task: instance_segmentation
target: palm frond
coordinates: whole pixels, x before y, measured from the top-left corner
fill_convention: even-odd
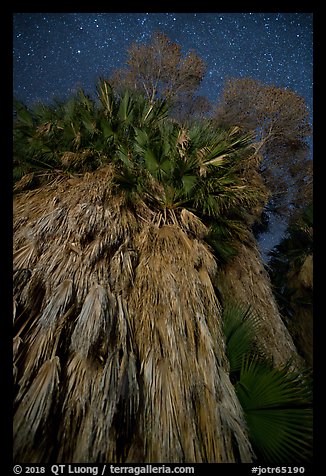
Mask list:
[[[120,432],[124,439],[131,438],[132,427],[139,406],[139,391],[136,360],[133,348],[133,344],[128,327],[128,319],[127,312],[121,298],[117,298],[117,310],[109,338],[104,335],[102,340],[107,340],[108,346],[99,346],[96,353],[85,353],[81,348],[76,346],[76,339],[72,338],[71,347],[73,352],[67,367],[67,384],[66,393],[63,404],[63,413],[68,426],[62,429],[62,439],[65,457],[72,461],[76,462],[81,460],[106,459],[108,448],[114,451],[114,458],[117,458],[117,440]],[[100,289],[94,288],[86,299],[90,300],[95,292],[99,296]],[[121,428],[117,430],[114,421],[119,413],[119,424]],[[103,335],[108,330],[102,328]],[[92,444],[95,438],[96,447]],[[59,461],[63,457],[59,454]]]
[[[118,112],[118,116],[120,121],[127,124],[131,121],[131,116],[134,109],[133,106],[133,102],[132,98],[127,91],[123,96],[121,100]]]
[[[18,411],[44,363],[55,355],[60,356],[63,379],[53,412],[54,428],[57,436],[51,444],[49,431],[44,439],[54,460],[60,462],[96,461],[133,462],[141,461],[218,462],[252,461],[252,454],[242,411],[227,373],[227,361],[221,327],[220,308],[212,281],[218,267],[213,255],[201,238],[206,232],[205,224],[193,213],[186,210],[164,212],[154,207],[147,196],[127,208],[124,193],[113,187],[117,166],[112,164],[91,174],[73,180],[67,176],[37,191],[16,197],[15,243],[20,250],[32,236],[41,243],[32,275],[27,282],[20,276],[22,291],[15,298],[24,312],[18,324],[21,339],[16,362],[19,388],[14,405]],[[163,186],[148,173],[149,192],[161,194]],[[23,447],[17,441],[17,452],[32,453],[34,440],[27,440]],[[67,279],[74,284],[70,294],[62,285],[60,301],[56,290]],[[237,441],[241,455],[233,449],[232,441]]]
[[[35,176],[34,172],[24,174],[26,173],[28,169],[21,168],[19,169],[15,168],[14,171],[13,176],[15,184],[14,185],[14,192],[19,192],[29,188],[32,184]]]
[[[310,461],[312,452],[312,410],[311,393],[305,376],[300,372],[289,372],[287,368],[274,369],[256,360],[248,359],[243,362],[238,383],[236,385],[236,392],[244,410],[250,436],[259,459],[269,463],[294,463]]]
[[[92,352],[103,353],[107,353],[107,348],[110,337],[110,333],[112,325],[112,321],[115,311],[115,301],[108,290],[99,285],[92,287],[87,295],[80,313],[77,319],[74,331],[71,338],[71,345],[73,350],[78,352],[82,355],[86,357]]]
[[[226,352],[230,365],[230,375],[240,371],[243,361],[243,359],[253,352],[254,348],[253,344],[255,336],[259,331],[260,327],[260,322],[259,318],[252,308],[244,308],[240,306],[230,305],[223,310],[223,331],[225,336],[226,348]]]
[[[111,86],[108,81],[102,80],[98,82],[97,88],[98,96],[100,100],[101,104],[104,109],[106,115],[110,117],[112,117],[114,109],[114,100],[113,91]]]
[[[37,247],[36,243],[30,242],[22,247],[14,253],[13,257],[13,261],[14,265],[17,269],[27,269],[32,267],[37,255]]]
[[[15,436],[14,441],[14,453],[16,461],[27,462],[49,461],[50,456],[48,443],[52,432],[48,429],[52,427],[53,422],[51,422],[52,412],[58,396],[60,379],[60,362],[57,355],[44,362],[24,397],[15,415],[13,424]]]
[[[245,414],[246,422],[248,426],[250,438],[259,461],[266,463],[309,461],[311,457],[312,443],[312,411],[311,384],[308,372],[303,369],[299,371],[290,371],[290,363],[278,368],[274,368],[267,355],[263,354],[255,344],[255,335],[261,331],[261,322],[258,315],[249,308],[245,309],[239,306],[228,306],[223,312],[223,326],[226,342],[226,351],[230,364],[230,374],[235,386],[238,397]]]
[[[66,319],[69,315],[69,309],[72,305],[73,291],[73,285],[71,280],[65,280],[58,287],[54,293],[48,304],[30,328],[25,338],[27,345],[31,347],[29,358],[25,360],[25,364],[19,384],[20,385],[18,399],[22,398],[35,374],[45,361],[51,359],[58,351],[59,338],[62,331]]]
[[[14,100],[14,109],[16,113],[16,118],[19,124],[28,128],[32,128],[34,124],[33,115],[29,109],[20,101],[16,100]]]

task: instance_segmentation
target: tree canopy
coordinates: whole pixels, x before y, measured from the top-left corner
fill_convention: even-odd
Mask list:
[[[167,36],[160,32],[156,32],[152,36],[151,41],[146,44],[133,43],[128,51],[128,58],[125,67],[116,70],[109,80],[117,92],[127,89],[143,93],[151,103],[158,98],[165,98],[173,108],[175,113],[184,118],[188,114],[206,113],[210,107],[208,100],[196,93],[206,72],[206,65],[203,59],[194,51],[189,51],[183,55],[181,46],[171,41]]]
[[[245,131],[255,131],[255,143],[256,151],[263,156],[261,171],[267,186],[271,192],[273,209],[289,215],[293,214],[294,210],[301,209],[312,200],[312,162],[309,156],[309,148],[307,140],[311,133],[311,127],[309,123],[309,112],[304,99],[294,92],[288,89],[265,84],[252,78],[231,78],[226,83],[214,112],[215,124],[228,126],[235,125],[241,126]]]

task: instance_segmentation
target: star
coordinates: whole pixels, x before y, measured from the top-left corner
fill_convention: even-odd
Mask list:
[[[160,30],[173,41],[181,45],[183,54],[194,49],[207,63],[207,73],[202,83],[199,93],[205,95],[212,101],[217,100],[226,77],[252,76],[266,83],[288,87],[303,96],[312,112],[312,13],[142,13],[14,13],[14,94],[27,103],[32,103],[37,97],[49,102],[54,95],[64,97],[78,78],[83,77],[83,87],[90,92],[95,90],[96,75],[100,73],[109,77],[112,71],[125,63],[128,49],[133,42],[148,42],[153,32]],[[78,61],[82,54],[83,62]]]

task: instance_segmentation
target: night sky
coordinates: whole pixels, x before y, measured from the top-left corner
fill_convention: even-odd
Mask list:
[[[184,54],[192,48],[207,62],[208,70],[201,92],[215,102],[226,77],[249,76],[277,86],[290,88],[305,98],[310,106],[312,93],[312,13],[29,13],[15,13],[14,18],[13,58],[14,68],[14,94],[28,103],[40,100],[46,101],[55,96],[64,96],[80,85],[87,91],[93,91],[97,78],[109,76],[112,70],[125,64],[127,48],[134,42],[147,42],[154,31],[160,30],[173,41],[181,44]]]
[[[313,62],[313,13],[170,13],[15,13],[13,17],[13,82],[14,96],[29,105],[39,101],[47,102],[55,97],[64,98],[82,86],[86,93],[94,94],[98,77],[109,77],[113,70],[125,65],[128,47],[134,42],[148,42],[153,32],[162,31],[173,41],[181,45],[184,54],[192,49],[207,63],[207,72],[199,93],[205,95],[213,102],[217,101],[226,77],[251,77],[276,86],[289,88],[305,98],[312,118]],[[277,236],[283,226],[278,222],[276,232],[270,236]],[[266,248],[273,246],[269,239]]]

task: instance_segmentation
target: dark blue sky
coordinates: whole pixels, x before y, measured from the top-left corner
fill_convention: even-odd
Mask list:
[[[184,53],[193,48],[207,62],[208,70],[200,91],[215,102],[226,77],[250,76],[269,84],[290,88],[305,98],[310,108],[312,107],[312,68],[313,64],[312,43],[312,13],[168,13],[14,13],[13,63],[14,67],[14,94],[28,103],[68,94],[80,85],[88,92],[94,91],[94,86],[99,76],[109,76],[113,69],[125,65],[127,49],[134,41],[147,42],[154,31],[159,30],[181,45]]]
[[[29,105],[38,101],[49,101],[55,97],[65,97],[81,86],[88,93],[94,93],[98,77],[108,77],[114,69],[125,65],[128,47],[134,42],[147,42],[155,30],[163,31],[172,41],[181,44],[183,53],[193,49],[207,62],[207,73],[199,92],[208,97],[213,103],[217,101],[226,77],[251,77],[276,86],[289,88],[304,98],[309,109],[312,123],[313,85],[313,13],[147,13],[136,13],[15,13],[13,21],[13,65],[14,95]],[[273,231],[263,236],[260,241],[263,253],[277,244],[287,224],[273,220]]]

